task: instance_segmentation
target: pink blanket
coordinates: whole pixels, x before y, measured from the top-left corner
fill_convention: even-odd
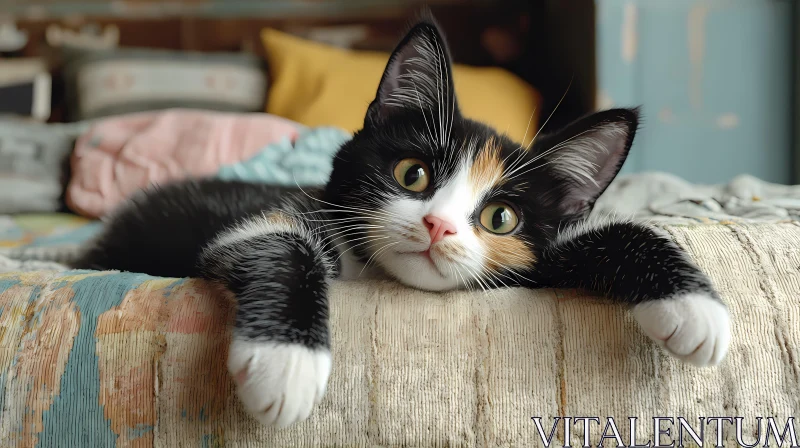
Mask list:
[[[183,178],[214,175],[222,165],[231,164],[248,159],[265,146],[287,137],[293,141],[297,136],[299,128],[296,123],[273,115],[229,113],[176,109],[125,115],[98,121],[78,139],[71,161],[72,173],[66,192],[67,205],[74,211],[90,218],[102,217],[131,194],[152,184],[158,184]]]

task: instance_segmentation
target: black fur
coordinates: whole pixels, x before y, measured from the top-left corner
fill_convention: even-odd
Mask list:
[[[106,230],[73,265],[78,268],[95,269],[115,269],[161,276],[182,277],[198,277],[200,272],[197,260],[205,245],[227,227],[248,216],[277,207],[289,189],[242,182],[230,182],[215,180],[205,180],[200,182],[184,182],[153,188],[143,194],[136,195],[111,216]]]
[[[152,189],[134,198],[111,217],[106,227],[72,266],[87,269],[113,269],[173,277],[201,277],[220,282],[236,295],[238,303],[235,333],[246,339],[301,343],[310,347],[329,346],[327,323],[327,280],[337,274],[336,261],[328,255],[332,247],[326,242],[309,236],[322,223],[321,215],[316,214],[318,190],[302,191],[258,184],[212,180],[202,180],[177,183]],[[278,233],[260,236],[226,245],[213,245],[214,238],[248,218],[257,217],[271,210],[281,210],[296,216],[306,217],[299,233]]]
[[[235,326],[236,336],[252,340],[268,340],[276,342],[299,343],[311,348],[325,347],[329,346],[327,297],[328,279],[335,274],[328,269],[329,260],[325,260],[324,250],[312,239],[292,234],[276,233],[256,237],[217,247],[212,247],[200,256],[201,276],[222,282],[237,298],[238,303]]]
[[[643,225],[627,222],[612,222],[591,226],[567,239],[561,239],[542,250],[537,269],[530,273],[535,286],[579,288],[601,292],[610,298],[632,305],[652,300],[661,300],[692,292],[700,292],[719,299],[710,281],[672,240]]]

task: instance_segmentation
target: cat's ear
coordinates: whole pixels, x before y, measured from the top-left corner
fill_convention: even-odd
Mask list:
[[[559,200],[559,206],[565,214],[581,214],[589,212],[597,199],[605,190],[618,173],[627,157],[635,136],[639,121],[639,109],[614,109],[595,113],[574,122],[561,131],[547,136],[542,143],[534,147],[535,151],[542,156],[548,171],[559,184],[562,194]]]
[[[378,124],[403,109],[422,111],[431,119],[448,119],[458,112],[452,74],[452,65],[445,39],[430,15],[414,26],[406,35],[393,52],[383,74],[377,92],[376,97],[370,105],[364,123]]]

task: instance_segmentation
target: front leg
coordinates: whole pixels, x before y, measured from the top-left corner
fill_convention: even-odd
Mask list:
[[[715,365],[721,362],[728,350],[731,335],[729,312],[708,278],[671,239],[644,225],[625,222],[596,225],[582,225],[561,233],[553,244],[543,251],[537,266],[541,282],[556,287],[573,287],[597,291],[632,307],[632,313],[646,334],[658,344],[677,357],[699,366]]]
[[[228,360],[228,368],[237,386],[238,394],[246,410],[262,423],[283,426],[306,419],[324,394],[331,369],[331,359],[328,320],[328,283],[337,270],[326,255],[322,242],[311,233],[288,220],[258,217],[226,232],[207,246],[200,259],[203,276],[221,283],[236,296],[238,306]]]

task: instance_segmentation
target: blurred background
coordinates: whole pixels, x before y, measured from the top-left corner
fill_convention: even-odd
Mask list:
[[[800,150],[798,134],[798,6],[791,0],[434,0],[423,2],[412,0],[58,0],[40,1],[4,0],[0,5],[0,157],[0,184],[8,191],[32,191],[48,195],[46,211],[58,207],[92,217],[102,215],[65,192],[76,173],[86,177],[87,168],[76,161],[96,126],[123,126],[117,146],[93,145],[108,153],[124,153],[135,137],[165,125],[166,133],[140,145],[158,146],[166,141],[179,153],[181,144],[195,140],[222,138],[214,131],[221,121],[179,118],[171,126],[162,115],[152,115],[148,125],[112,119],[177,108],[240,114],[265,113],[288,120],[300,129],[330,127],[349,133],[358,129],[389,52],[423,6],[428,5],[447,33],[455,63],[457,89],[466,114],[486,121],[519,140],[529,140],[536,128],[554,129],[592,110],[617,106],[642,106],[643,125],[622,173],[662,172],[694,184],[721,184],[744,174],[775,185],[800,183]],[[1,212],[28,211],[38,199],[15,195]],[[83,188],[99,190],[104,180],[81,180]],[[169,160],[195,175],[186,158]],[[250,160],[256,150],[227,160],[232,163]],[[267,147],[272,137],[260,136],[254,147]],[[45,187],[41,177],[59,177]],[[158,177],[151,165],[146,176]]]

